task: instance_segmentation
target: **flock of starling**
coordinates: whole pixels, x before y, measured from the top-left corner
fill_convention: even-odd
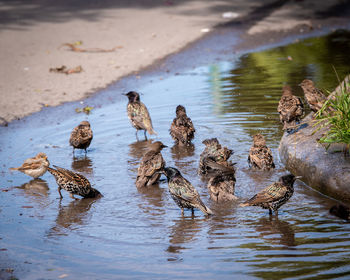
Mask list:
[[[142,158],[138,167],[136,183],[137,188],[143,188],[157,184],[162,173],[166,176],[171,197],[180,208],[183,215],[185,209],[191,209],[193,214],[194,208],[201,210],[206,215],[214,214],[202,201],[197,190],[187,179],[182,176],[180,171],[173,167],[167,167],[161,152],[166,146],[160,141],[153,142]],[[216,202],[231,201],[238,200],[235,195],[236,171],[235,164],[228,159],[234,153],[231,149],[222,146],[216,137],[202,141],[206,147],[200,156],[198,174],[205,178],[211,199]],[[10,169],[20,171],[32,177],[37,178],[41,176],[47,171],[55,177],[58,187],[60,198],[62,198],[61,189],[66,190],[72,199],[78,199],[73,195],[78,195],[84,198],[92,198],[102,196],[101,192],[91,187],[89,180],[82,175],[54,165],[52,169],[45,153],[39,153],[35,157],[27,159],[21,167]],[[297,177],[292,174],[288,174],[280,177],[279,181],[270,185],[239,206],[259,206],[277,214],[278,209],[290,199],[294,191],[293,185]],[[304,113],[304,107],[301,99],[293,94],[290,86],[284,86],[282,95],[277,109],[279,114],[283,129],[290,133],[297,128]],[[132,125],[136,130],[136,137],[138,141],[138,131],[142,129],[147,140],[146,132],[151,135],[156,133],[153,128],[151,118],[147,108],[140,100],[140,95],[133,90],[124,95],[128,96],[127,114]],[[184,106],[178,105],[176,109],[176,115],[170,127],[170,134],[176,145],[183,146],[189,146],[194,137],[195,129],[191,120],[187,115]],[[256,170],[268,171],[275,168],[271,150],[267,147],[264,136],[256,133],[253,137],[253,144],[249,150],[248,161],[249,167]],[[71,133],[69,142],[73,149],[82,149],[86,151],[94,136],[88,121],[82,121]],[[316,88],[311,80],[304,80],[300,85],[304,91],[305,99],[312,111],[317,112],[327,99],[320,90]]]

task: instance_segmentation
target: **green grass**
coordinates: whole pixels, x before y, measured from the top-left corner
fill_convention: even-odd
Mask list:
[[[346,144],[346,148],[345,152],[349,150],[350,142],[350,84],[345,82],[344,81],[344,86],[339,94],[335,95],[334,97],[327,100],[322,107],[316,114],[315,116],[317,120],[316,124],[313,126],[318,126],[314,133],[321,129],[325,127],[330,127],[327,131],[319,140],[319,142],[328,144],[327,150],[331,144],[336,143],[342,143]]]

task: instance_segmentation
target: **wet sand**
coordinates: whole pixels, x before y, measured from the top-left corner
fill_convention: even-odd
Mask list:
[[[222,1],[132,1],[131,5],[129,1],[77,1],[73,4],[69,1],[64,1],[54,4],[41,0],[35,1],[5,1],[0,9],[0,58],[1,62],[0,75],[0,123],[4,124],[38,111],[47,106],[56,106],[64,102],[81,100],[125,76],[139,71],[151,65],[170,54],[180,51],[191,43],[221,27],[242,30],[242,48],[262,44],[270,44],[275,36],[286,36],[292,33],[306,33],[325,26],[342,26],[348,23],[349,5],[335,0],[324,3],[315,0],[311,1]],[[81,65],[83,72],[68,75],[48,71],[63,65],[70,69]],[[61,44],[83,42],[77,48],[93,50],[92,52],[76,52]],[[110,52],[100,51],[114,49]]]

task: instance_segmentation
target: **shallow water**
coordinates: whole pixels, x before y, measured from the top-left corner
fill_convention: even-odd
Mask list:
[[[142,92],[141,99],[148,107],[158,136],[146,141],[136,142],[135,133],[126,116],[126,99],[117,92],[117,85],[106,90],[116,92],[110,100],[99,105],[98,96],[91,99],[95,107],[89,116],[67,112],[59,107],[48,110],[0,129],[1,164],[0,229],[0,257],[1,269],[11,267],[20,279],[48,279],[61,277],[67,279],[212,279],[218,276],[223,279],[230,279],[235,276],[239,279],[269,279],[292,278],[305,279],[348,278],[350,273],[350,224],[330,215],[327,210],[336,202],[310,189],[300,181],[296,181],[294,197],[280,209],[278,217],[269,217],[268,211],[253,207],[241,208],[237,205],[287,172],[279,161],[277,149],[282,133],[276,109],[283,83],[289,83],[297,95],[302,95],[297,85],[303,78],[312,78],[320,88],[332,90],[336,85],[337,79],[330,65],[334,65],[341,78],[349,71],[349,33],[338,32],[327,36],[306,40],[285,46],[258,52],[231,56],[230,61],[220,61],[161,77],[160,73],[142,77],[145,82],[133,89]],[[159,186],[139,191],[134,184],[139,160],[150,143],[158,139],[170,147],[162,152],[168,166],[175,166],[196,186],[204,201],[215,213],[210,219],[197,210],[193,218],[188,210],[184,217],[169,195],[164,177]],[[219,204],[211,202],[205,184],[196,174],[200,154],[204,148],[202,140],[216,136],[221,143],[234,150],[233,161],[237,163],[236,195],[240,198],[238,202]],[[63,190],[63,200],[58,199],[57,186],[53,177],[47,173],[41,179],[33,180],[21,173],[9,173],[7,168],[20,165],[24,159],[33,156],[40,151],[46,152],[51,163],[84,174],[105,196],[99,200],[85,199],[73,202]],[[177,104],[184,104],[196,128],[196,136],[191,147],[182,150],[174,146],[168,132]],[[251,136],[259,131],[264,134],[275,158],[276,170],[262,173],[249,170],[246,159],[251,143]],[[86,156],[78,150],[74,158],[68,141],[71,129],[84,119],[89,119],[94,133],[94,138]],[[74,103],[66,106],[71,109],[82,105]]]

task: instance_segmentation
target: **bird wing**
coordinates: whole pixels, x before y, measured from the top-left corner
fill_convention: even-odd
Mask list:
[[[222,173],[223,174],[233,174],[235,173],[235,169],[231,166],[226,166],[222,164],[216,163],[213,159],[209,158],[204,158],[203,163],[212,169],[213,171]]]
[[[174,177],[169,183],[170,187],[169,189],[171,193],[177,197],[186,201],[192,203],[199,197],[199,195],[197,191],[189,181],[182,177]]]
[[[147,107],[141,102],[140,103],[140,112],[143,117],[143,124],[146,130],[151,134],[155,134],[152,123]]]
[[[91,187],[90,182],[82,175],[60,167],[53,165],[57,170],[59,172],[68,179],[76,183],[81,186],[90,187]]]
[[[249,163],[253,163],[254,164],[259,168],[261,169],[262,167],[262,161],[260,157],[259,156],[259,148],[255,147],[251,147],[250,150],[248,158]]]
[[[251,205],[262,203],[272,202],[278,200],[283,197],[286,193],[287,192],[287,188],[280,183],[278,182],[277,182],[270,185],[257,194],[247,201],[245,202]]]
[[[138,176],[142,175],[150,177],[151,176],[157,171],[161,169],[165,166],[165,162],[160,152],[148,151],[142,159],[138,170]]]
[[[22,166],[17,169],[23,171],[25,170],[29,170],[38,169],[42,166],[42,161],[40,160],[36,160],[38,161],[32,161],[29,163],[24,162]]]

